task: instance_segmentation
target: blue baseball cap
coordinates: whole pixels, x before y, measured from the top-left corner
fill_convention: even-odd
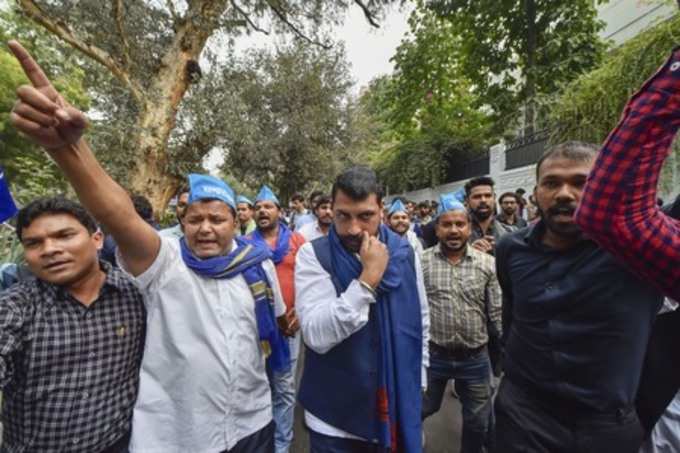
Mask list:
[[[247,204],[251,206],[251,207],[254,206],[254,203],[248,198],[242,195],[239,195],[237,198],[237,204]]]
[[[407,210],[405,206],[401,200],[397,199],[391,204],[389,209],[388,212],[388,216],[390,216],[395,213],[398,212],[407,212]]]
[[[462,211],[467,213],[466,207],[459,201],[456,192],[440,195],[438,207],[437,212],[435,218],[437,218],[446,212],[453,211]]]
[[[256,197],[255,202],[256,203],[260,201],[270,201],[274,203],[278,206],[280,206],[280,203],[278,199],[271,189],[267,185],[263,185]]]
[[[231,187],[224,181],[215,177],[209,175],[195,174],[188,175],[190,189],[189,194],[189,204],[193,203],[197,201],[213,199],[222,201],[235,210],[236,208],[235,197],[235,193]]]

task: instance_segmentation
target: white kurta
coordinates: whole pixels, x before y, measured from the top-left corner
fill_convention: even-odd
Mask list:
[[[324,354],[368,323],[369,305],[376,302],[373,295],[356,280],[351,283],[345,292],[338,297],[330,276],[323,268],[316,257],[311,243],[305,243],[298,252],[296,263],[295,281],[296,293],[296,310],[300,323],[305,344],[318,354]],[[426,386],[426,370],[429,365],[429,311],[419,256],[415,254],[415,261],[417,286],[420,302],[422,320],[423,338],[422,386]],[[309,412],[305,410],[305,421],[311,430],[327,436],[358,439],[358,437],[327,424]]]
[[[134,411],[130,451],[134,453],[216,453],[233,448],[238,441],[265,427],[272,419],[270,387],[265,371],[265,361],[258,337],[253,298],[243,276],[227,279],[214,279],[201,277],[186,266],[182,259],[178,240],[162,237],[159,255],[149,269],[135,279],[143,292],[147,309],[147,326],[146,341],[140,374],[140,391]],[[267,260],[263,265],[274,291],[276,317],[284,315],[285,307],[273,264]]]
[[[318,223],[318,219],[312,223],[307,223],[301,226],[297,232],[301,234],[305,239],[308,243],[309,242],[320,237],[326,236],[320,229]]]

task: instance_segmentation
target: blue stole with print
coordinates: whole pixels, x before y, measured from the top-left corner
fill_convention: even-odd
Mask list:
[[[259,336],[268,364],[273,371],[287,371],[290,367],[290,352],[288,344],[278,327],[275,316],[272,289],[261,263],[271,257],[268,248],[249,243],[240,238],[236,238],[237,247],[227,255],[201,259],[195,256],[189,248],[183,236],[180,240],[182,258],[187,267],[203,277],[219,279],[229,279],[242,274],[249,287],[255,301],[255,314]]]

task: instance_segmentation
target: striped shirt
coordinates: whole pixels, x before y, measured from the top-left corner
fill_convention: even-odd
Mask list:
[[[430,309],[430,335],[431,341],[442,347],[454,350],[480,348],[489,342],[488,321],[495,327],[498,336],[501,332],[501,292],[495,273],[495,258],[468,246],[462,259],[456,264],[452,264],[441,251],[440,245],[423,251],[422,260],[423,275]]]

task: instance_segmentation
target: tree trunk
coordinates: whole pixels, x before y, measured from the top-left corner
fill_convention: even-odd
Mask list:
[[[537,42],[536,17],[536,6],[534,0],[524,0],[524,6],[525,18],[527,26],[526,33],[526,57],[525,80],[525,109],[524,114],[525,124],[524,135],[527,136],[534,133],[536,116],[535,105],[535,96],[536,92],[535,81],[536,52]]]
[[[137,121],[139,133],[136,139],[136,146],[142,158],[131,178],[132,191],[145,195],[150,201],[155,211],[158,215],[164,211],[181,181],[168,171],[168,141],[175,124],[178,107],[190,84],[187,65],[198,60],[207,40],[217,27],[217,20],[224,11],[226,1],[205,0],[193,3],[194,9],[187,12],[185,21],[177,30],[174,40],[162,60],[159,70],[155,73]]]

